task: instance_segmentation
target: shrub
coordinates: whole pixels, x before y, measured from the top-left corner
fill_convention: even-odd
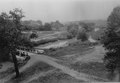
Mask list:
[[[83,31],[79,31],[77,35],[77,39],[81,39],[81,41],[85,41],[88,40],[87,34]]]
[[[38,37],[37,33],[32,33],[30,36],[30,38],[37,38]]]
[[[69,25],[67,29],[68,33],[67,37],[70,39],[76,37],[77,34],[79,30],[78,25],[70,25],[70,27]]]

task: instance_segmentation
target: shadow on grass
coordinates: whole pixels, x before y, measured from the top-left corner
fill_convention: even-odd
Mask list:
[[[14,73],[15,71],[14,67],[10,67],[12,68],[8,68],[6,71],[0,72],[0,79],[2,79],[9,75]],[[24,62],[18,64],[18,67],[19,69],[25,65],[28,61],[27,59],[26,61],[22,61]]]
[[[19,77],[17,78],[14,77],[7,81],[6,83],[19,83],[23,81],[33,75],[38,73],[47,71],[53,69],[53,67],[48,65],[49,64],[47,64],[43,62],[36,62],[35,64],[27,68],[22,72],[21,72]]]
[[[12,66],[10,69],[9,67],[6,71],[0,72],[0,79],[2,79],[7,76],[15,72],[14,68]]]

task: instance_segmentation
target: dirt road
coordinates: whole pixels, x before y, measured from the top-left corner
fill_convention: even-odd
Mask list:
[[[89,75],[75,71],[75,70],[68,68],[70,67],[64,66],[62,65],[57,63],[56,61],[58,61],[58,60],[48,56],[42,55],[37,54],[28,52],[31,57],[31,58],[27,64],[20,69],[20,72],[24,71],[25,69],[29,67],[35,63],[39,61],[42,61],[54,67],[63,71],[64,73],[69,75],[79,80],[82,80],[86,82],[97,82],[98,80],[97,79],[101,80],[100,79],[103,81],[109,81],[105,79],[104,79],[94,76]],[[11,75],[10,74],[7,78],[6,76],[6,79],[0,81],[0,83],[1,83],[10,79],[11,79],[11,77],[15,75],[15,73]],[[96,49],[95,52],[96,54]],[[97,48],[99,48],[98,46]],[[92,53],[91,55],[93,55]],[[82,58],[81,60],[83,60]]]

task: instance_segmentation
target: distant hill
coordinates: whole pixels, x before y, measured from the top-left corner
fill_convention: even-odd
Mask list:
[[[24,28],[28,30],[32,30],[30,29],[35,30],[41,30],[45,29],[45,24],[49,24],[51,26],[52,30],[56,31],[59,30],[57,31],[62,30],[64,29],[64,27],[63,29],[64,25],[58,21],[47,23],[46,22],[43,26],[42,21],[38,20],[37,21],[31,20],[24,20],[26,21],[22,21],[22,25],[26,26],[22,28]]]
[[[74,24],[79,24],[80,22],[89,23],[95,23],[95,26],[106,26],[107,22],[106,20],[84,20],[82,21],[76,21],[66,22],[65,25]]]
[[[87,23],[91,22],[89,23],[95,23],[96,26],[106,26],[107,22],[106,20],[87,20],[83,22],[89,22]]]
[[[23,23],[21,24],[33,26],[39,25],[38,26],[42,25],[42,21],[38,20],[37,21],[31,20],[26,20],[21,22]]]
[[[22,21],[22,25],[27,26],[29,27],[27,28],[35,28],[33,29],[38,28],[41,26],[42,26],[42,21],[38,20],[37,21],[31,20],[24,20],[26,21]]]

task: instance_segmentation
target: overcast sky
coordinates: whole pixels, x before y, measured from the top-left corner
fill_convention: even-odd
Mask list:
[[[25,16],[26,16],[25,19],[40,20],[44,22],[48,22],[58,20],[62,22],[71,21],[86,20],[103,19],[107,19],[107,18],[111,12],[113,8],[119,5],[120,5],[120,0],[0,0],[0,12],[7,12],[12,9],[16,8],[20,8],[23,9]]]

